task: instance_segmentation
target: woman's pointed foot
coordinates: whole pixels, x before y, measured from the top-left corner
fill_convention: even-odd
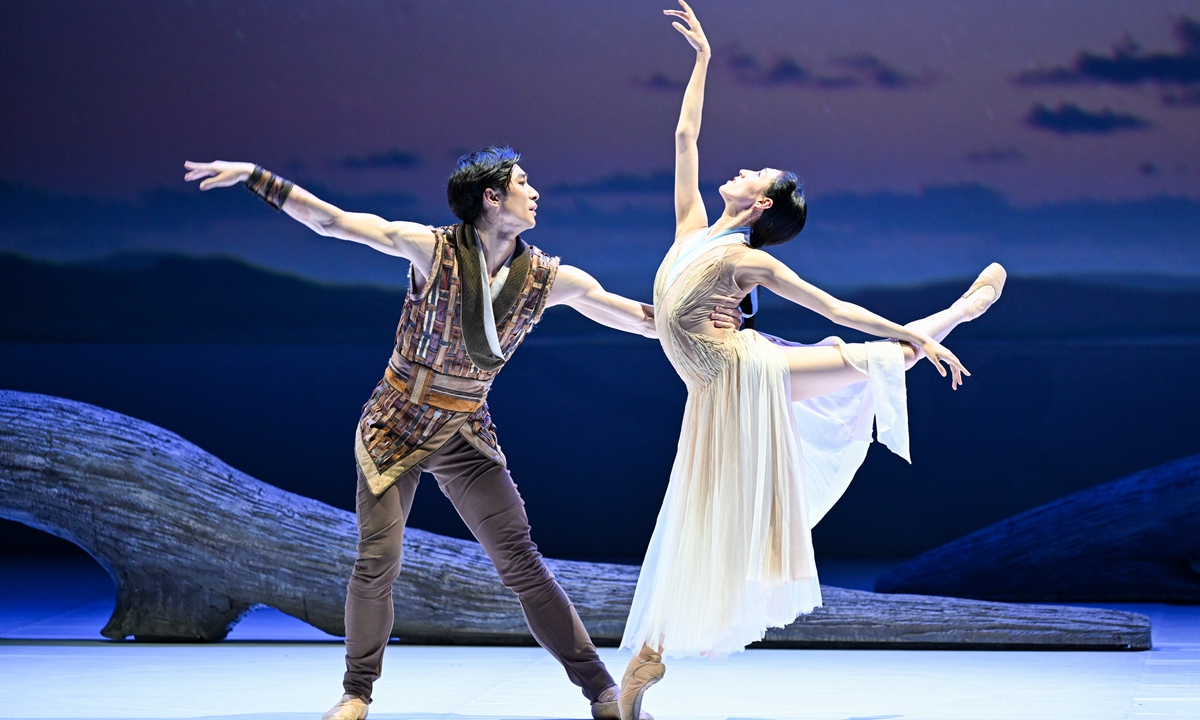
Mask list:
[[[594,720],[620,720],[619,700],[620,694],[619,687],[614,685],[606,690],[597,700],[591,703],[592,716]],[[643,711],[640,715],[639,720],[654,720],[653,716]]]
[[[981,273],[970,287],[955,304],[961,303],[965,321],[974,320],[986,312],[1001,296],[1007,276],[1005,269],[998,263],[992,263]]]
[[[643,646],[642,650],[632,658],[622,679],[618,706],[621,720],[641,720],[644,716],[641,709],[644,693],[665,675],[665,666],[662,662],[661,654]]]

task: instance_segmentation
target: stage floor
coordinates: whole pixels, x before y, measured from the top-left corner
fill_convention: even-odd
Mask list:
[[[646,709],[661,720],[754,720],[808,718],[847,720],[1029,718],[1099,720],[1122,718],[1200,718],[1200,607],[1142,605],[1121,607],[1151,616],[1155,649],[1148,652],[1054,652],[751,650],[720,661],[696,660],[669,663],[667,677],[647,694]],[[94,562],[47,559],[0,559],[0,718],[244,718],[258,720],[317,718],[339,697],[343,647],[337,640],[273,610],[257,610],[236,627],[229,641],[208,645],[115,643],[98,636],[114,604],[111,583]],[[588,718],[588,705],[555,662],[540,648],[394,646],[389,647],[371,718],[495,720]],[[870,566],[830,567],[825,579],[861,586],[870,576]],[[601,656],[618,677],[629,655],[602,648]]]

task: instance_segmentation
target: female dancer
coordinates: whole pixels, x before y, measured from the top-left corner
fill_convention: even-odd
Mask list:
[[[904,371],[926,356],[956,388],[968,372],[940,342],[957,324],[979,317],[1001,294],[1006,272],[997,264],[990,265],[963,296],[948,309],[903,327],[819,290],[759,248],[791,240],[805,225],[806,205],[793,174],[774,169],[744,170],[720,188],[725,211],[710,227],[698,188],[698,135],[710,47],[694,12],[681,0],[682,10],[664,11],[687,24],[672,23],[697,52],[676,132],[676,237],[654,280],[655,318],[661,344],[689,390],[680,440],[666,495],[640,575],[621,647],[637,651],[623,678],[620,705],[622,720],[639,717],[644,691],[664,675],[662,656],[718,655],[739,650],[762,637],[769,626],[783,626],[822,603],[809,531],[840,496],[865,456],[874,421],[881,442],[908,460],[908,444]],[[835,337],[813,346],[788,343],[759,333],[715,328],[706,311],[714,304],[735,304],[760,285],[841,325],[893,340],[850,345]]]

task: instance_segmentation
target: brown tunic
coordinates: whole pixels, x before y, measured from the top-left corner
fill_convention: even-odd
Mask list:
[[[504,466],[505,462],[486,403],[487,392],[500,366],[484,371],[472,361],[462,327],[463,313],[461,267],[454,237],[463,230],[458,225],[434,229],[435,249],[429,278],[421,294],[407,293],[397,332],[394,352],[385,374],[364,407],[355,438],[356,457],[372,492],[378,496],[403,473],[437,450],[456,433],[489,458]],[[493,307],[499,341],[506,362],[527,334],[540,319],[560,262],[518,238],[510,275]]]

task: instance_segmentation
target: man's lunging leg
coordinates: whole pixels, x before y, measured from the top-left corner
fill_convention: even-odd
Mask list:
[[[372,494],[360,469],[358,477],[356,512],[359,528],[358,554],[349,583],[346,604],[346,672],[344,678],[344,693],[370,703],[373,683],[381,674],[383,653],[391,634],[394,619],[392,585],[399,575],[404,525],[407,519],[420,473],[416,468],[403,475],[378,498]]]
[[[596,702],[615,682],[602,663],[588,634],[569,599],[545,564],[530,536],[530,528],[523,502],[507,470],[481,454],[461,437],[455,437],[422,464],[424,469],[436,476],[442,489],[492,560],[504,585],[518,594],[529,627],[536,640],[563,665],[571,682],[580,687],[589,701]]]

